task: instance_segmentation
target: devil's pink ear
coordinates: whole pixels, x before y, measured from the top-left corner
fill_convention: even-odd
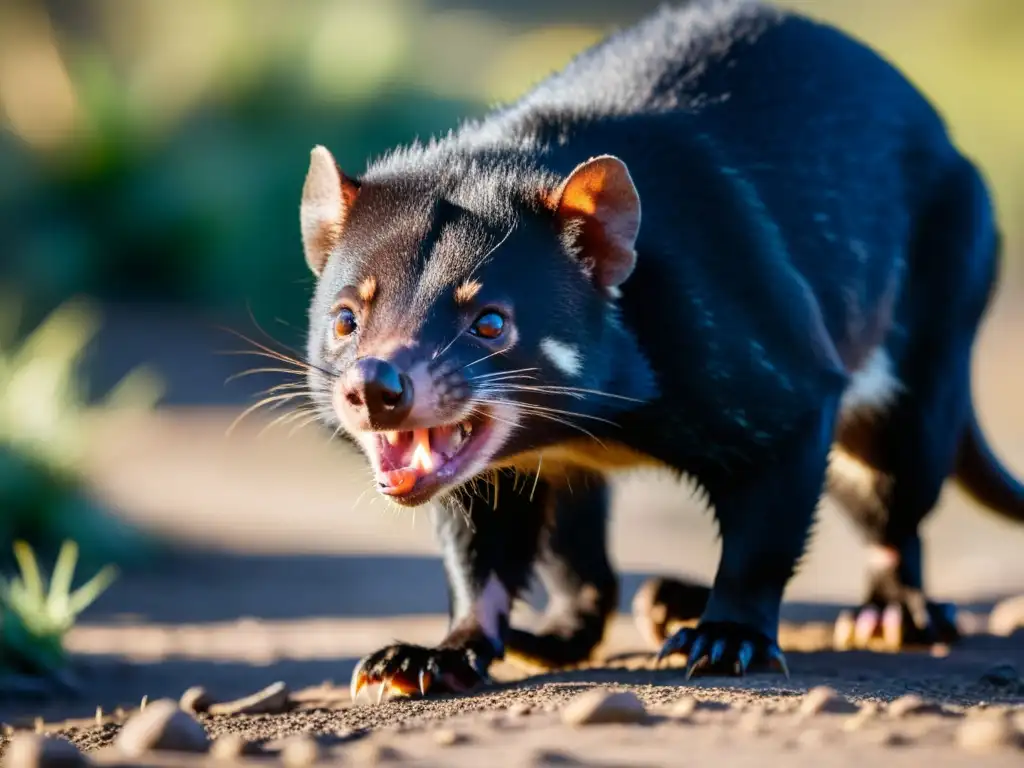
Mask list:
[[[359,191],[358,183],[344,175],[337,165],[331,153],[324,146],[315,146],[311,152],[310,163],[303,187],[300,211],[300,219],[303,247],[307,264],[314,274],[320,275],[329,256],[338,246],[349,213]]]
[[[639,231],[641,216],[640,199],[625,163],[617,157],[603,154],[577,166],[553,193],[547,195],[545,204],[555,212],[561,223],[563,235],[569,239],[581,262],[599,287],[612,294],[632,273],[636,260],[635,246]]]

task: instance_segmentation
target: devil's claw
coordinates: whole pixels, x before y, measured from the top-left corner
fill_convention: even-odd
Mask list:
[[[659,661],[674,653],[684,653],[687,657],[685,672],[687,680],[696,675],[720,674],[730,676],[743,676],[753,668],[763,668],[778,671],[789,677],[788,665],[782,652],[776,643],[754,629],[738,624],[723,622],[708,622],[693,628],[684,628],[667,640],[658,655]]]
[[[353,673],[351,685],[352,701],[356,702],[362,690],[368,686],[379,685],[376,702],[381,703],[387,698],[395,696],[406,697],[448,693],[463,693],[487,681],[486,676],[474,668],[465,651],[458,649],[435,649],[405,644],[390,646],[367,656],[358,663]]]
[[[905,601],[888,603],[884,606],[872,603],[865,604],[855,613],[848,611],[841,612],[834,623],[833,647],[837,650],[846,650],[875,648],[895,652],[911,647],[916,647],[955,643],[959,638],[955,605],[931,602],[912,596]]]

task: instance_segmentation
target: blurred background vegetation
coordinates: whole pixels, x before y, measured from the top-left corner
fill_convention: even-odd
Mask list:
[[[299,339],[311,281],[301,256],[297,217],[299,193],[312,145],[326,143],[349,172],[360,173],[368,159],[395,144],[449,129],[457,120],[515,96],[616,26],[630,23],[659,4],[653,0],[515,0],[10,0],[0,1],[0,280],[6,330],[0,361],[12,361],[24,347],[54,365],[34,365],[18,387],[12,362],[0,372],[0,528],[0,557],[15,534],[54,545],[65,537],[90,538],[75,522],[88,504],[75,496],[77,458],[85,449],[74,431],[88,400],[75,367],[95,317],[53,312],[71,300],[87,299],[105,311],[115,307],[145,308],[146,315],[118,315],[144,338],[132,367],[173,344],[180,317],[239,318],[248,311],[264,325],[281,318]],[[904,69],[944,111],[961,146],[981,163],[993,186],[1007,236],[1010,280],[1020,273],[1014,256],[1024,248],[1024,1],[1011,0],[790,0],[783,3],[832,21],[871,43]],[[171,365],[180,377],[198,376],[210,360],[185,353]],[[49,316],[53,325],[33,347],[28,334]],[[153,306],[173,321],[150,326]],[[155,403],[155,384],[150,380],[140,401]],[[117,560],[107,549],[83,546],[83,557],[101,552]],[[217,399],[212,387],[198,396]]]
[[[657,2],[448,0],[311,0],[297,4],[278,0],[5,0],[0,7],[0,217],[0,277],[21,292],[28,326],[69,297],[83,293],[110,301],[157,301],[234,310],[249,302],[258,317],[280,316],[300,324],[309,282],[297,247],[297,197],[310,148],[315,143],[329,144],[344,167],[358,173],[368,158],[399,142],[445,130],[461,116],[476,114],[495,101],[511,99],[601,35],[655,7]],[[1020,243],[1024,197],[1024,4],[1017,0],[857,0],[791,0],[786,3],[835,22],[870,41],[904,68],[942,107],[963,147],[980,160],[992,179],[1011,242]]]

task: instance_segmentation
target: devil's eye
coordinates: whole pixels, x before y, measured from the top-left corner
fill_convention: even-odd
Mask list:
[[[334,334],[337,338],[342,338],[348,336],[356,330],[357,324],[355,313],[350,307],[341,307],[335,315],[333,328]]]
[[[474,323],[470,330],[475,335],[490,340],[497,339],[503,333],[505,321],[501,314],[493,311],[489,311],[480,315]]]

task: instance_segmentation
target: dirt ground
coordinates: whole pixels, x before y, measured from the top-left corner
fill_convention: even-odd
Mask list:
[[[709,516],[689,500],[689,491],[654,475],[625,478],[616,490],[612,552],[623,579],[622,609],[593,668],[534,678],[505,665],[494,671],[500,684],[470,696],[352,704],[346,686],[358,657],[396,639],[429,645],[444,634],[444,578],[425,514],[394,514],[371,495],[361,463],[338,444],[327,445],[314,430],[260,432],[258,420],[227,438],[224,431],[239,407],[178,405],[142,419],[98,425],[90,460],[95,492],[133,521],[174,541],[173,552],[147,570],[129,571],[84,617],[68,639],[86,688],[79,699],[0,699],[0,720],[31,731],[39,716],[45,731],[64,734],[104,763],[117,757],[107,748],[142,699],[178,698],[189,686],[202,685],[219,701],[241,697],[281,680],[292,690],[290,710],[276,714],[198,716],[210,737],[234,733],[273,752],[285,736],[316,737],[323,761],[362,762],[394,760],[427,765],[702,765],[721,760],[730,764],[853,765],[879,758],[889,765],[1024,765],[1024,715],[1024,632],[1002,638],[987,634],[988,611],[998,600],[1024,592],[1024,528],[992,518],[951,488],[925,530],[927,579],[934,597],[958,601],[967,640],[943,653],[831,652],[830,623],[841,608],[858,602],[865,556],[852,528],[830,502],[824,503],[807,559],[788,591],[783,636],[792,676],[757,675],[741,680],[703,679],[686,683],[678,669],[655,669],[627,613],[634,589],[651,574],[674,573],[711,580],[719,550]],[[1003,296],[983,335],[975,365],[978,408],[993,444],[1008,464],[1024,475],[1024,364],[1021,356],[1024,314],[1014,296]],[[635,692],[646,708],[644,722],[574,727],[563,722],[565,703],[596,685]],[[865,712],[800,716],[804,694],[822,684],[859,704]],[[901,714],[888,706],[908,693],[942,707]],[[203,376],[223,378],[224,370],[179,373],[192,387]],[[192,764],[183,756],[152,756],[152,764]],[[700,704],[685,716],[672,706],[688,696]],[[993,712],[1016,724],[1000,731]],[[530,606],[521,606],[519,620],[530,621]]]

